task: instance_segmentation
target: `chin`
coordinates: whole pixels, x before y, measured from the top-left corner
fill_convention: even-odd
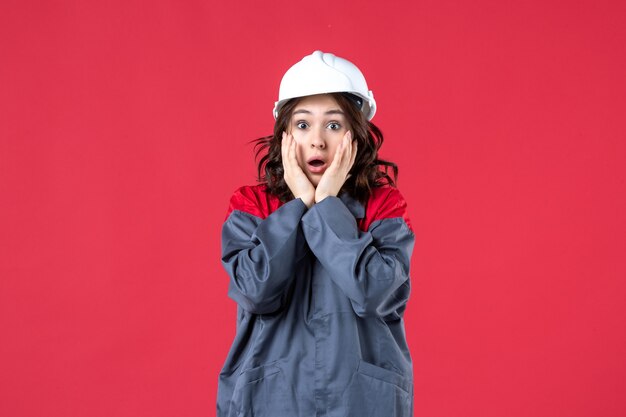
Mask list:
[[[308,178],[310,183],[316,188],[318,185],[320,181],[321,176],[317,177],[314,175],[307,175],[307,179]]]

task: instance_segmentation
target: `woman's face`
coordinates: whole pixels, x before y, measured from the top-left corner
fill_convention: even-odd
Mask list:
[[[323,94],[303,97],[294,108],[289,124],[289,131],[294,137],[296,144],[296,157],[299,165],[313,185],[317,186],[323,174],[332,162],[335,152],[346,132],[350,129],[343,111],[336,101],[331,95]]]

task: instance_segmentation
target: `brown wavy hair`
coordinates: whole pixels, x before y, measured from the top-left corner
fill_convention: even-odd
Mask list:
[[[347,192],[353,197],[364,204],[370,197],[371,189],[385,185],[397,186],[398,168],[395,163],[378,158],[378,152],[383,143],[383,134],[377,126],[367,120],[365,116],[355,104],[353,99],[346,93],[329,93],[337,102],[343,111],[352,131],[353,139],[357,139],[358,149],[354,164],[350,171],[351,176],[346,180],[341,190]],[[283,131],[287,131],[293,111],[302,98],[295,98],[286,102],[279,110],[275,124],[273,134],[253,140],[256,148],[255,157],[258,161],[258,182],[266,184],[270,193],[276,196],[283,202],[291,201],[294,197],[285,181],[281,150],[282,135]],[[389,175],[389,169],[392,169],[393,176]]]

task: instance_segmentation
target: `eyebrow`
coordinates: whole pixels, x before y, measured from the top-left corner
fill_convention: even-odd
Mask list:
[[[338,109],[333,109],[324,113],[324,115],[328,115],[339,114],[344,115],[344,112]],[[294,110],[293,115],[300,114],[311,114],[313,113],[308,110],[304,109],[299,109],[295,111]]]

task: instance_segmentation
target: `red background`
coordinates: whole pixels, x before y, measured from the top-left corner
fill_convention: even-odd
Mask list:
[[[254,183],[253,148],[247,141],[271,132],[273,105],[283,71],[316,48],[350,59],[363,70],[380,108],[374,120],[387,136],[381,156],[396,162],[417,240],[412,265],[413,290],[405,323],[414,361],[416,417],[485,416],[626,416],[626,184],[626,7],[623,1],[538,1],[486,0],[261,2],[151,1],[1,1],[0,17],[0,416],[213,416],[217,377],[235,332],[235,303],[226,297],[227,277],[220,264],[220,229],[232,191],[240,185]]]

